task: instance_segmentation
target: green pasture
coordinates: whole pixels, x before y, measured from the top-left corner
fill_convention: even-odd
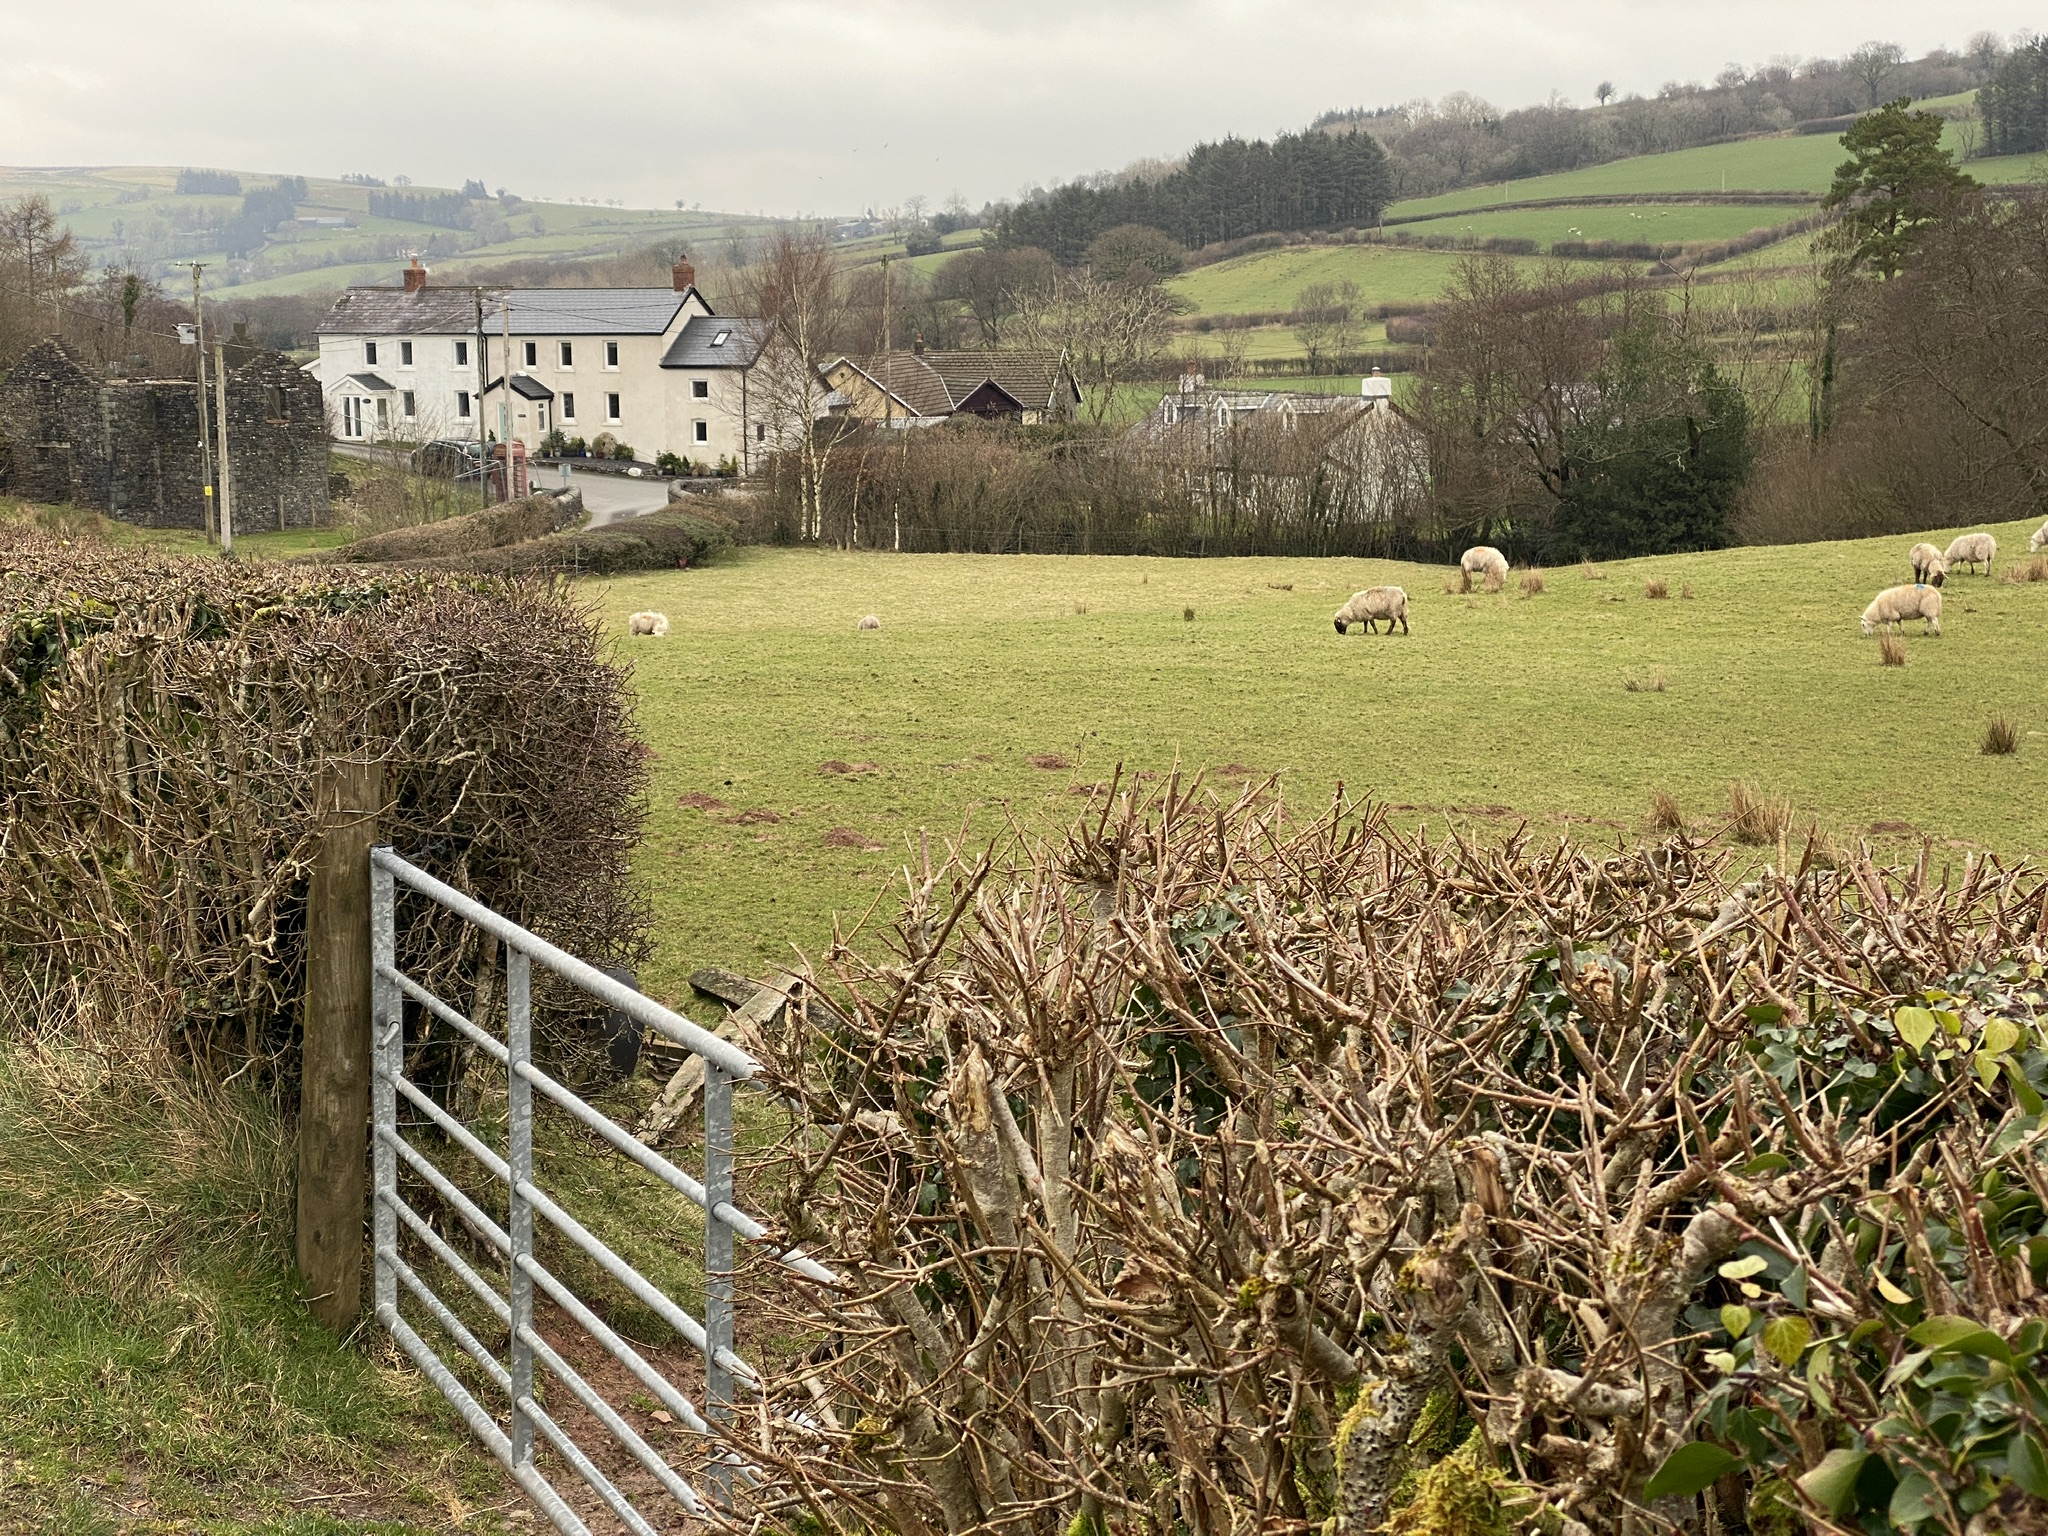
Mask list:
[[[1533,239],[1544,249],[1561,240],[1669,243],[1719,242],[1734,239],[1760,228],[1773,227],[1812,212],[1813,208],[1788,205],[1681,204],[1607,205],[1452,213],[1396,228],[1391,234],[1472,236],[1477,239],[1504,237]]]
[[[1951,585],[1943,638],[1907,637],[1908,666],[1885,669],[1856,621],[1874,592],[1907,576],[1903,537],[1805,547],[1750,549],[1612,564],[1590,581],[1575,566],[1550,571],[1540,597],[1446,595],[1447,569],[1357,560],[922,556],[747,550],[722,565],[593,583],[588,595],[634,669],[642,730],[653,752],[650,826],[637,865],[655,907],[653,992],[681,1002],[689,969],[712,961],[747,970],[823,952],[834,931],[888,910],[921,836],[979,847],[1016,829],[1050,836],[1087,810],[1086,792],[1116,775],[1206,772],[1221,795],[1271,773],[1298,811],[1315,812],[1338,791],[1497,831],[1527,819],[1542,836],[1635,837],[1658,788],[1710,827],[1735,780],[1754,780],[1843,842],[1867,836],[1910,852],[1925,835],[1943,858],[1977,846],[2018,854],[2048,848],[2048,805],[2038,793],[2048,711],[2034,677],[2048,637],[2048,585],[1959,578]],[[1412,635],[1336,637],[1327,617],[1352,590],[1389,581],[1410,592]],[[2023,750],[2011,759],[1980,755],[1984,723],[2002,711],[2020,723]],[[670,616],[666,639],[627,640],[625,614],[648,607]],[[2024,552],[2027,527],[1995,529],[2007,552]],[[1669,583],[1668,600],[1644,596],[1650,575]]]
[[[1465,188],[1435,197],[1409,200],[1388,207],[1388,216],[1449,213],[1483,208],[1497,203],[1607,195],[1732,191],[1804,191],[1818,196],[1830,186],[1835,169],[1847,158],[1838,134],[1787,135],[1747,139],[1615,161],[1586,169]],[[2040,156],[2013,156],[1972,161],[1965,168],[1983,183],[2005,183],[2048,179],[2048,170]],[[1950,149],[1960,155],[1961,147],[1952,124],[1946,136]],[[1754,223],[1772,222],[1770,208],[1755,209]]]
[[[1191,304],[1196,312],[1215,314],[1281,312],[1291,309],[1301,288],[1313,282],[1355,282],[1365,303],[1424,303],[1436,300],[1450,277],[1460,253],[1363,245],[1293,246],[1246,255],[1199,268],[1170,280],[1168,287]]]

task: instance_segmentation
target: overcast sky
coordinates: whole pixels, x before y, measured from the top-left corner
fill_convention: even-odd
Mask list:
[[[971,204],[1232,133],[1255,137],[1304,124],[1322,110],[1470,90],[1506,107],[1543,100],[1554,90],[1583,103],[1602,78],[1647,94],[1669,79],[1711,79],[1726,63],[1841,54],[1867,38],[1897,41],[1911,54],[2042,23],[2039,1],[1971,0],[1952,8],[1897,0],[1418,0],[739,0],[717,7],[665,0],[0,0],[0,161],[17,165],[166,164],[333,175],[356,171],[449,186],[473,176],[527,195],[617,197],[645,207],[684,201],[727,212],[839,212],[961,193]]]

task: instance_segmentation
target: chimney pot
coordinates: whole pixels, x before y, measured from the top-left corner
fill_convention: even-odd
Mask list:
[[[926,351],[926,345],[924,337],[920,333],[914,336],[913,347],[913,354],[920,357],[924,356]]]
[[[404,291],[408,293],[418,292],[427,285],[428,271],[415,255],[403,273]]]
[[[686,259],[677,261],[672,270],[673,289],[677,292],[685,292],[694,286],[695,272],[694,265]]]

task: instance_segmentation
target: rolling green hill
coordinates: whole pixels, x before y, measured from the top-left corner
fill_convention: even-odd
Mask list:
[[[229,257],[220,232],[242,206],[238,195],[177,193],[175,167],[101,167],[97,168],[0,168],[0,204],[41,192],[98,265],[130,262],[159,277],[176,276],[179,263],[197,260],[210,264],[209,287],[251,295],[303,292],[390,278],[395,265],[415,251],[446,276],[504,261],[536,258],[575,259],[605,256],[665,239],[711,242],[736,229],[759,227],[765,220],[694,210],[642,210],[587,203],[486,199],[471,203],[464,213],[474,227],[459,229],[369,213],[370,186],[309,177],[296,223],[279,228],[247,256]],[[270,173],[238,173],[244,191],[267,188],[279,178]],[[392,190],[431,193],[443,189],[412,187]]]

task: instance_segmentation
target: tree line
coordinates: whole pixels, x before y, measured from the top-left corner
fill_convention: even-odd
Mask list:
[[[1308,132],[1281,135],[1272,141],[1231,139],[1197,145],[1181,166],[1156,177],[1135,177],[1113,184],[1072,183],[1005,211],[995,227],[995,243],[1002,247],[1043,249],[1064,267],[1079,263],[1097,237],[1119,226],[1137,225],[1164,231],[1185,247],[1193,248],[1254,233],[1361,225],[1375,221],[1390,198],[1392,185],[1385,151],[1371,134]]]

